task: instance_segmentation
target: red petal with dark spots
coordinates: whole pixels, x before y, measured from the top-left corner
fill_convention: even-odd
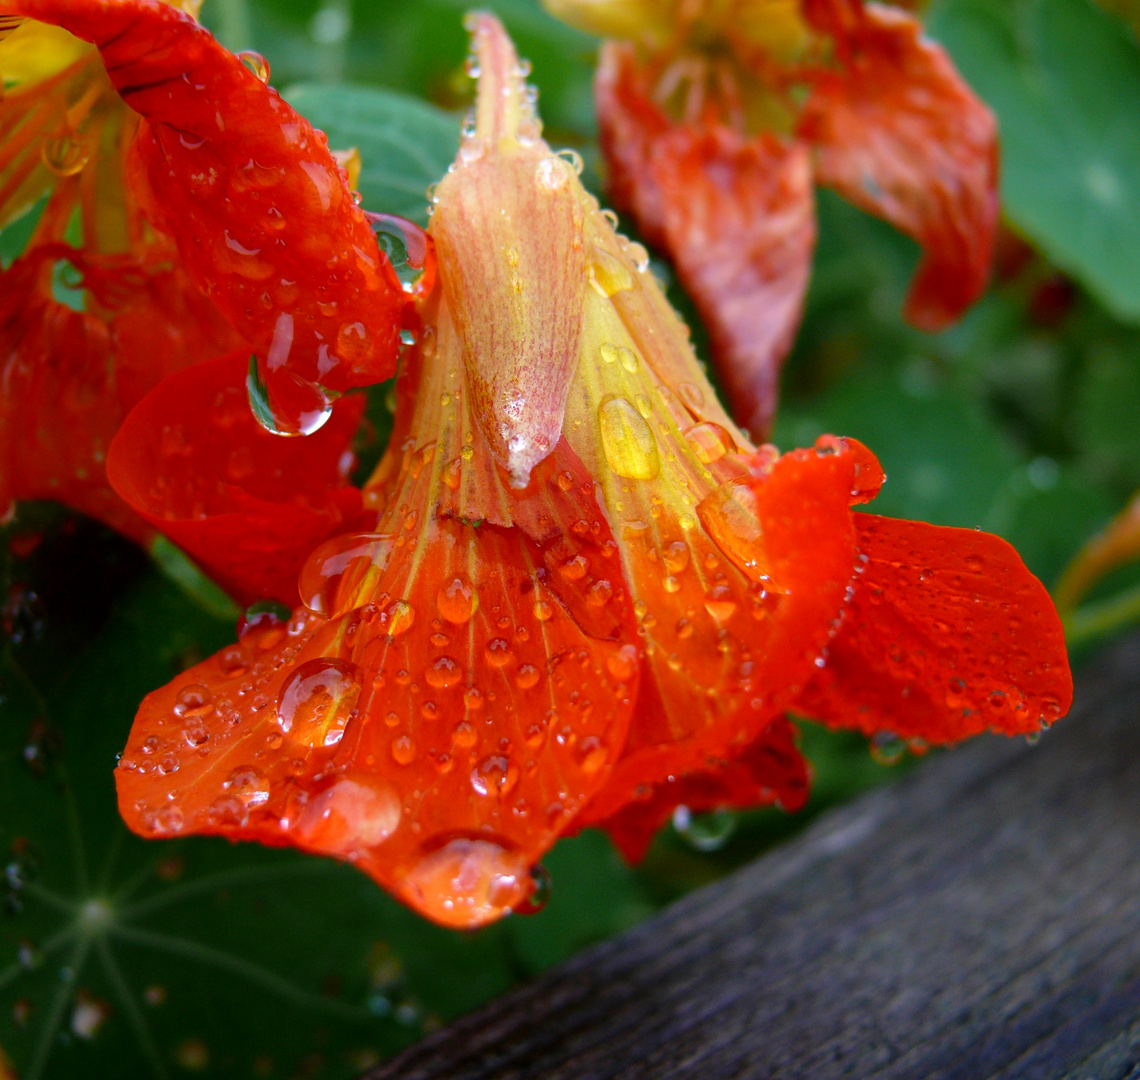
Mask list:
[[[0,514],[13,499],[55,499],[92,516],[139,541],[151,533],[150,527],[110,489],[104,461],[117,429],[131,408],[164,377],[235,346],[235,336],[210,303],[188,284],[183,273],[153,251],[146,260],[127,256],[91,256],[59,244],[41,246],[0,274]],[[85,289],[89,311],[77,311],[51,298],[53,266],[59,261],[73,269]]]
[[[672,126],[650,99],[633,50],[611,45],[604,48],[597,84],[602,143],[610,166],[610,192],[617,204],[632,211],[643,234],[669,252],[712,337],[713,355],[733,406],[734,418],[759,439],[766,437],[777,405],[779,373],[801,319],[816,238],[810,157],[805,147],[765,133],[748,139],[723,126]]]
[[[932,743],[949,743],[988,730],[1009,734],[1034,733],[1064,715],[1072,700],[1072,684],[1060,621],[1045,588],[1029,573],[1012,547],[994,535],[856,513],[861,568],[839,632],[828,648],[827,662],[794,708],[833,726],[855,727],[869,734],[883,730]]]
[[[106,472],[116,492],[143,517],[193,556],[213,578],[242,602],[273,597],[292,606],[297,600],[297,575],[306,556],[340,524],[360,512],[360,491],[346,484],[346,468],[351,462],[351,443],[363,410],[364,399],[356,395],[338,401],[327,424],[307,439],[287,439],[268,433],[253,420],[243,382],[249,357],[242,351],[195,366],[165,380],[133,409],[111,445]]]
[[[155,224],[176,239],[187,272],[273,370],[283,366],[299,377],[338,391],[383,380],[394,372],[404,295],[323,136],[190,17],[158,0],[96,0],[81,4],[60,0],[6,0],[5,9],[60,26],[99,47],[106,69],[122,98],[146,120],[134,145],[135,190]]]
[[[898,9],[851,0],[814,0],[805,11],[817,29],[835,38],[835,66],[811,74],[812,89],[799,122],[798,135],[815,147],[817,177],[862,208],[891,222],[921,244],[925,252],[907,299],[906,316],[914,325],[931,332],[945,328],[986,290],[998,224],[998,148],[995,118],[964,82],[942,48],[923,38],[921,23]]]

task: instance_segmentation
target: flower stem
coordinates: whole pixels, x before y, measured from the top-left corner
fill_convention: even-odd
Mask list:
[[[1071,649],[1121,630],[1132,623],[1140,620],[1140,586],[1136,586],[1106,601],[1081,607],[1064,618],[1066,637]]]

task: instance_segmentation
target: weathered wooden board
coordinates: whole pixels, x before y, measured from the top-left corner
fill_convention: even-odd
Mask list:
[[[871,794],[821,820],[804,835],[732,877],[692,895],[635,930],[589,951],[438,1033],[370,1073],[368,1080],[591,1080],[763,1078],[977,1080],[996,1078],[1140,1080],[1140,639],[1113,649],[1080,679],[1077,708],[1034,747],[990,737],[931,759],[900,785]]]

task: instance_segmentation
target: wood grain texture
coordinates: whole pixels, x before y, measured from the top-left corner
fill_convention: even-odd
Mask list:
[[[1105,655],[1079,679],[1075,712],[1033,746],[989,737],[931,759],[898,786],[872,793],[824,818],[799,838],[725,880],[693,894],[632,931],[593,949],[446,1028],[368,1074],[368,1080],[690,1080],[736,1078],[922,1080],[1140,1080],[1140,639],[1132,639]]]

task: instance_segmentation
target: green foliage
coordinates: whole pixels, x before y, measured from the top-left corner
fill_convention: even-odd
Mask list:
[[[1059,266],[1078,277],[1114,314],[1140,322],[1140,140],[1136,136],[1136,118],[1140,113],[1140,46],[1122,23],[1082,0],[1022,0],[997,4],[979,0],[952,0],[942,4],[930,24],[932,34],[947,45],[968,80],[998,113],[1003,146],[1003,199],[1008,216]]]

